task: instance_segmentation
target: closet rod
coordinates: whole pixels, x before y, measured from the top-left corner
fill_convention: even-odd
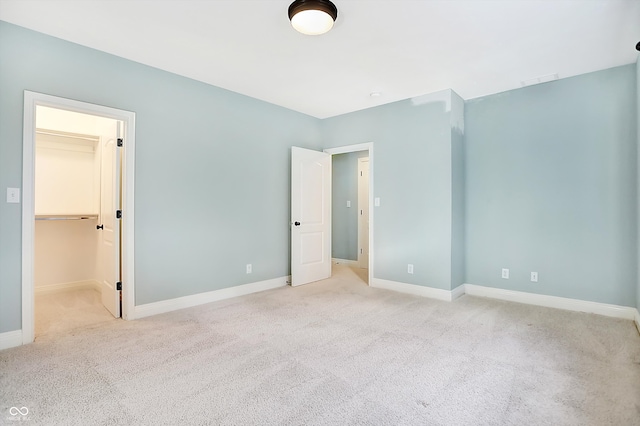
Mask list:
[[[97,219],[99,215],[36,215],[35,220],[84,220]]]
[[[36,129],[37,134],[53,136],[60,137],[64,137],[74,139],[79,139],[94,142],[99,142],[99,136],[86,135],[76,134],[64,132],[45,130],[47,129]]]

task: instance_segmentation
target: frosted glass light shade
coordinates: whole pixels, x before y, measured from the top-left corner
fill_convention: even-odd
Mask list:
[[[331,1],[327,0],[295,0],[289,7],[288,13],[293,27],[298,31],[304,34],[311,35],[319,35],[327,32],[332,28],[337,17],[337,9]]]
[[[311,35],[319,35],[328,32],[333,26],[334,22],[330,15],[322,11],[316,10],[307,10],[296,13],[291,20],[291,24],[296,30],[304,34]]]

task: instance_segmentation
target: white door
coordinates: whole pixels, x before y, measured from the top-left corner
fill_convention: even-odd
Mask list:
[[[369,158],[358,158],[358,248],[358,261],[360,268],[368,269],[369,265]]]
[[[120,152],[117,146],[117,134],[112,137],[102,138],[101,171],[101,199],[100,210],[101,228],[100,251],[101,275],[100,280],[103,305],[116,317],[120,317],[120,292],[117,288],[117,284],[120,280],[120,221],[116,216],[116,210],[120,210],[120,177],[121,173]]]
[[[297,286],[331,277],[331,156],[325,153],[296,147],[292,147],[291,218],[291,263],[292,285]]]

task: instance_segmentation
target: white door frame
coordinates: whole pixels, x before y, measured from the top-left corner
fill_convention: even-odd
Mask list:
[[[24,91],[23,151],[22,210],[22,345],[34,342],[34,243],[35,201],[34,197],[36,106],[44,106],[119,120],[125,123],[124,145],[122,149],[122,205],[123,217],[122,221],[121,260],[123,289],[122,294],[122,318],[126,320],[134,319],[134,207],[135,127],[135,114],[136,113],[30,91]]]
[[[324,152],[333,155],[362,151],[368,151],[369,161],[369,258],[368,281],[368,285],[371,286],[373,281],[374,273],[374,253],[373,249],[374,245],[374,182],[373,178],[374,174],[374,156],[373,143],[369,142],[365,143],[344,146],[333,148],[324,149]]]

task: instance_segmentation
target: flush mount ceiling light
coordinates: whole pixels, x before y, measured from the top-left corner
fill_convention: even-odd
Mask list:
[[[326,33],[332,28],[337,16],[337,8],[330,0],[296,0],[289,6],[288,15],[292,25],[296,30],[304,34],[311,35],[318,35]]]

